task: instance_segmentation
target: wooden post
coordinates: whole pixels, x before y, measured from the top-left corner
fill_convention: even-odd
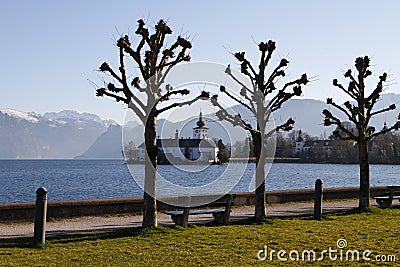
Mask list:
[[[34,225],[34,242],[36,245],[41,244],[45,244],[46,219],[47,213],[47,194],[48,192],[46,188],[42,187],[36,190],[36,196],[35,218]]]
[[[188,224],[189,211],[191,200],[191,196],[183,196],[179,197],[179,204],[182,206],[183,210],[182,218],[182,222],[181,226],[182,226],[186,227]]]
[[[323,190],[323,182],[321,179],[317,179],[315,183],[315,193],[314,212],[314,219],[317,220],[321,220],[322,218],[322,208]]]
[[[183,212],[183,217],[182,226],[186,227],[188,225],[189,209],[188,207],[184,207]]]

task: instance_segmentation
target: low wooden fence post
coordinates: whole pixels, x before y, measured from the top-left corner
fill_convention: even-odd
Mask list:
[[[36,190],[36,196],[35,218],[34,225],[34,242],[36,245],[41,244],[45,244],[46,219],[47,213],[47,194],[48,192],[46,188],[42,187]]]
[[[323,190],[323,182],[321,179],[317,179],[315,183],[315,192],[314,211],[314,219],[317,220],[321,220],[322,216],[322,208]]]

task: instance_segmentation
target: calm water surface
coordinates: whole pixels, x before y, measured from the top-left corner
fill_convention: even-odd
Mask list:
[[[35,200],[35,192],[37,188],[43,186],[49,190],[49,200],[85,199],[96,198],[106,198],[142,196],[143,192],[140,186],[142,166],[129,165],[136,179],[132,178],[127,166],[121,160],[0,160],[0,202],[23,202]],[[254,191],[254,185],[251,181],[255,170],[255,164],[232,164],[223,166],[213,165],[206,167],[201,171],[183,171],[173,166],[159,166],[159,173],[165,179],[158,179],[160,183],[157,188],[159,193],[165,195],[187,193],[191,189],[199,193],[232,191],[237,192]],[[267,177],[267,190],[277,190],[313,188],[316,179],[320,178],[324,180],[324,187],[334,187],[359,186],[358,165],[312,164],[296,164],[274,163]],[[400,165],[370,165],[371,185],[400,184]],[[190,170],[191,166],[186,167]]]

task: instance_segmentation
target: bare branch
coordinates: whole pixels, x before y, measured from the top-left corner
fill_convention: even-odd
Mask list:
[[[160,61],[160,63],[158,67],[159,71],[160,70],[165,66],[165,64],[169,61],[167,60],[174,57],[174,51],[178,46],[178,40],[176,40],[175,43],[168,48],[163,51],[163,56]]]
[[[122,81],[121,77],[118,76],[112,69],[107,62],[103,62],[100,67],[99,70],[103,72],[107,72],[114,78],[123,85],[123,81]]]
[[[120,65],[119,69],[122,77],[121,78],[117,77],[121,80],[119,80],[123,87],[122,90],[128,102],[132,99],[136,102],[136,104],[140,106],[143,110],[145,110],[145,106],[141,100],[134,95],[130,89],[128,84],[127,79],[124,61],[124,48],[126,47],[130,47],[131,43],[130,45],[129,39],[127,35],[123,36],[125,37],[119,39],[117,45],[119,48],[119,55]],[[137,80],[137,84],[139,82],[138,78]],[[135,80],[134,78],[133,83]]]
[[[283,124],[278,126],[274,129],[265,134],[265,137],[269,137],[276,132],[280,131],[281,130],[285,131],[289,131],[293,129],[293,126],[295,122],[292,118],[290,118]]]
[[[304,72],[300,78],[291,82],[286,83],[283,88],[284,91],[288,86],[290,86],[296,84],[300,86],[303,85],[307,85],[308,81],[309,82],[306,74]]]
[[[221,85],[220,87],[220,91],[224,93],[230,98],[238,103],[242,105],[251,111],[254,112],[251,107],[236,97],[231,94],[231,93],[226,90],[225,86]]]
[[[344,77],[349,78],[350,78],[350,79],[353,83],[351,84],[355,85],[351,87],[349,91],[353,90],[354,89],[357,93],[361,92],[359,90],[359,85],[358,83],[352,74],[352,73],[351,69],[349,69],[345,72]]]
[[[273,52],[275,49],[275,42],[274,42],[270,40],[267,42],[262,42],[258,45],[261,52],[258,75],[254,76],[256,77],[256,81],[257,89],[261,91],[264,95],[266,88],[265,84],[264,86],[265,78],[265,71]],[[266,54],[267,51],[267,56]]]
[[[165,65],[161,68],[167,67],[167,69],[163,75],[162,76],[160,80],[157,84],[157,86],[161,86],[164,83],[167,76],[173,67],[179,63],[185,61],[190,61],[190,59],[191,59],[189,55],[185,55],[186,48],[183,48],[180,53],[179,53],[177,58],[174,61],[164,64]]]
[[[135,51],[129,46],[125,46],[124,49],[125,52],[129,54],[136,63],[138,66],[142,76],[145,80],[147,80],[149,75],[146,72],[145,68],[142,61],[140,54],[140,49],[138,48],[137,51]],[[138,47],[139,48],[141,43],[140,43]],[[143,43],[144,45],[144,42]]]
[[[116,86],[112,83],[108,83],[107,87],[107,91],[108,90],[111,92],[118,93],[123,92],[123,88],[119,88],[115,87]]]
[[[132,80],[131,85],[132,86],[136,87],[135,88],[139,90],[139,92],[146,92],[146,88],[141,87],[140,84],[140,78],[138,77],[136,77]]]
[[[144,111],[146,109],[146,105],[137,97],[134,95],[132,95],[131,98],[131,100],[135,101]]]
[[[348,101],[346,101],[345,103],[344,101],[344,106],[347,108],[351,115],[352,121],[349,117],[350,121],[351,121],[355,123],[356,124],[358,123],[357,116],[359,113],[359,109],[358,107],[353,105]]]
[[[180,36],[179,35],[176,41],[169,49],[165,49],[163,52],[163,56],[160,63],[157,68],[160,72],[165,67],[171,65],[175,65],[179,62],[184,61],[190,61],[190,56],[185,54],[187,49],[190,49],[192,46],[190,42]],[[180,46],[182,48],[180,52],[179,51],[178,56],[174,61],[168,62],[168,59],[174,57],[174,50]]]
[[[276,44],[274,41],[270,40],[267,42],[261,42],[259,45],[259,50],[263,53],[268,52],[265,58],[263,57],[261,57],[261,61],[259,66],[260,72],[264,73],[266,65],[267,67],[269,62],[269,61],[271,58],[273,53],[276,48]],[[265,82],[263,81],[259,81],[263,84]]]
[[[245,57],[245,52],[238,52],[234,54],[235,58],[240,62],[241,62],[241,70],[242,74],[244,74],[248,76],[253,79],[255,78],[251,76],[251,75],[247,70],[248,66],[252,72],[254,76],[257,76],[257,74],[251,64]]]
[[[358,100],[357,95],[346,89],[339,83],[338,83],[337,79],[334,79],[333,81],[333,85],[339,88],[348,95],[352,98],[357,101]]]
[[[254,133],[259,131],[253,128],[250,124],[246,122],[241,118],[240,114],[234,115],[231,114],[223,107],[221,105],[218,101],[218,95],[214,95],[211,97],[211,101],[214,106],[218,107],[219,110],[216,114],[219,120],[225,120],[229,122],[234,126],[240,126],[245,130],[247,130]]]
[[[125,44],[124,43],[128,42],[129,44],[128,36],[124,35],[126,36],[124,38],[120,38],[117,45],[119,48],[119,58],[120,64],[119,69],[122,76],[121,78],[123,87],[124,87],[124,93],[126,97],[133,95],[131,91],[129,90],[128,86],[126,73],[124,61],[124,48]]]
[[[246,60],[245,62],[248,67],[249,67],[252,72],[252,74],[255,76],[250,76],[250,75],[248,76],[254,79],[257,77],[257,72],[256,74],[255,70],[250,62],[251,61]]]
[[[378,114],[389,111],[396,109],[396,105],[394,104],[390,105],[389,107],[382,109],[378,111],[372,112],[370,115],[371,117]]]
[[[139,43],[135,52],[131,47],[131,44],[127,35],[124,36],[124,38],[120,38],[117,44],[118,47],[122,47],[126,53],[128,53],[137,64],[141,73],[143,78],[146,80],[149,78],[149,74],[146,71],[141,58],[140,51],[146,42],[146,39],[148,39],[148,30],[144,28],[143,29],[144,24],[143,20],[138,20],[139,24],[138,29],[135,33],[142,36],[142,39]]]
[[[230,70],[230,65],[228,65],[225,71],[225,73],[229,75],[233,80],[242,86],[242,88],[246,88],[248,91],[249,93],[253,94],[253,92],[249,89],[247,88],[248,87],[233,75],[231,69]]]
[[[322,113],[325,115],[324,126],[329,126],[333,124],[336,125],[352,139],[350,140],[354,140],[357,141],[358,139],[358,137],[345,127],[344,127],[342,123],[337,117],[333,116],[331,112],[326,109],[324,109]]]
[[[344,108],[338,105],[335,102],[334,103],[332,98],[327,98],[327,104],[331,105],[343,112],[347,116],[349,120],[356,124],[357,124],[357,120],[356,120],[355,116],[354,116],[346,111]]]
[[[128,105],[129,108],[135,112],[135,113],[139,118],[144,125],[146,121],[146,117],[144,113],[136,106],[134,102],[130,101]]]
[[[284,91],[287,86],[285,84],[284,89],[279,90],[279,91],[271,100],[268,104],[267,107],[273,111],[277,111],[276,110],[281,108],[282,104],[293,97],[294,96],[298,96],[302,95],[301,84],[305,84],[308,82],[307,78],[305,74],[303,74],[301,78],[295,81],[287,83],[288,84],[297,84],[297,85],[293,87],[293,91],[292,93],[288,93],[284,92]]]
[[[273,111],[275,111],[281,108],[282,104],[288,100],[293,96],[293,94],[284,92],[283,89],[278,92],[278,94],[268,103],[267,107],[271,109]]]
[[[186,101],[178,103],[174,103],[166,107],[160,109],[156,111],[156,114],[157,116],[162,113],[173,108],[177,107],[181,107],[186,105],[190,105],[199,100],[205,100],[209,98],[209,93],[204,91],[202,91],[200,95],[195,98],[194,98],[191,100]],[[183,91],[186,90],[188,89],[184,89]]]
[[[137,31],[136,29],[135,34],[142,36],[142,40],[148,44],[150,44],[149,35],[148,29],[144,27],[145,25],[144,21],[141,19],[137,21],[139,25],[138,26]],[[139,50],[143,47],[144,44],[143,43]]]
[[[256,109],[254,105],[254,103],[251,98],[247,95],[248,90],[249,91],[246,87],[242,87],[240,94],[243,97],[247,100],[251,108],[251,111],[254,113],[256,113]],[[253,95],[252,93],[251,95]]]
[[[400,127],[400,121],[397,121],[394,125],[388,128],[384,129],[379,132],[372,134],[366,138],[368,139],[366,140],[370,140],[375,137],[379,135],[380,135],[390,132],[394,130],[398,130]],[[400,113],[399,116],[400,118]]]
[[[160,102],[162,102],[168,100],[169,100],[170,96],[179,94],[183,96],[183,95],[187,95],[191,92],[187,89],[182,89],[180,90],[171,90],[169,91],[158,99],[155,104],[156,107]]]
[[[367,108],[367,115],[368,121],[371,116],[372,116],[371,113],[374,106],[380,97],[381,92],[382,94],[383,88],[383,82],[385,82],[387,77],[387,73],[383,73],[383,75],[379,76],[379,80],[380,79],[376,87],[366,100],[366,101],[369,105]]]
[[[122,101],[123,102],[127,104],[129,103],[129,100],[127,99],[112,93],[108,92],[106,88],[100,88],[96,90],[96,96],[101,97],[105,95],[113,98],[118,102]]]
[[[280,63],[274,70],[270,76],[265,84],[265,87],[269,87],[272,82],[273,82],[275,78],[280,76],[284,77],[285,75],[284,71],[279,72],[279,70],[285,67],[286,67],[289,62],[289,61],[283,58],[284,59],[281,59]],[[266,95],[267,93],[265,92],[264,94]],[[273,91],[272,89],[271,92]]]

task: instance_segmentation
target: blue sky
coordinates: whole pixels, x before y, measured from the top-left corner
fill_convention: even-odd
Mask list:
[[[106,77],[95,71],[103,61],[116,62],[118,54],[113,41],[121,34],[134,33],[139,18],[145,19],[150,27],[161,18],[167,20],[174,32],[172,37],[181,34],[193,40],[192,61],[210,61],[235,66],[235,61],[229,51],[246,51],[250,59],[258,60],[258,49],[255,43],[271,39],[278,43],[273,63],[279,62],[282,57],[287,57],[290,62],[288,72],[289,78],[295,78],[305,72],[310,76],[317,76],[315,81],[304,89],[304,98],[324,99],[330,97],[343,101],[346,96],[331,85],[333,78],[342,78],[342,73],[353,64],[356,57],[362,55],[371,55],[375,78],[384,71],[389,72],[392,85],[385,91],[400,93],[400,63],[398,51],[400,36],[399,32],[400,18],[400,1],[245,1],[192,1],[75,1],[37,1],[5,0],[0,2],[0,21],[1,43],[0,55],[1,69],[0,73],[1,87],[0,107],[37,112],[56,111],[71,109],[99,114],[102,118],[110,118],[122,123],[125,106],[110,99],[95,98],[95,90],[88,80],[101,85]]]

